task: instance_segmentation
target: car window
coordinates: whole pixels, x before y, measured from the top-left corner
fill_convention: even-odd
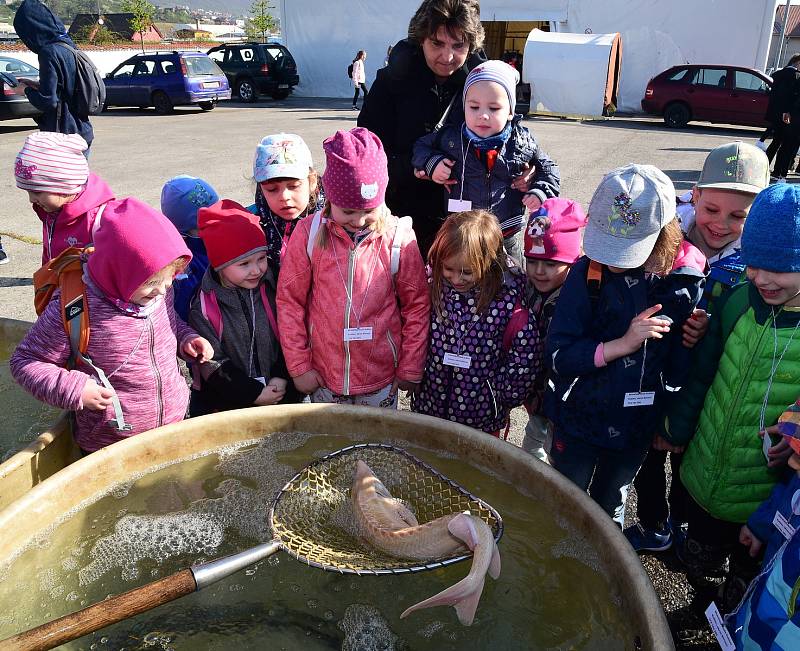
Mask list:
[[[242,63],[242,57],[238,48],[230,49],[229,56],[226,60],[226,62],[237,63]]]
[[[242,48],[239,50],[242,60],[247,63],[257,59],[255,52],[253,48]]]
[[[118,70],[113,73],[113,78],[117,78],[130,77],[133,73],[135,63],[127,63],[122,65]]]
[[[686,74],[688,70],[687,68],[681,68],[670,75],[666,77],[666,80],[671,81],[680,81]]]
[[[5,72],[14,74],[16,76],[20,76],[24,74],[31,74],[35,75],[38,74],[38,70],[22,61],[6,59],[0,59],[0,72]]]
[[[191,77],[215,75],[222,75],[224,74],[214,61],[207,57],[193,56],[195,57],[184,57],[183,60],[187,69],[187,76]]]
[[[286,55],[286,51],[281,48],[277,47],[266,47],[265,50],[276,62],[280,62]]]
[[[151,59],[144,59],[136,62],[134,66],[132,74],[137,77],[140,76],[147,76],[156,74],[156,61]]]
[[[713,68],[702,68],[697,71],[694,83],[702,85],[720,87],[725,87],[727,78],[727,69]]]
[[[734,78],[734,86],[736,89],[757,91],[766,91],[768,90],[766,82],[759,77],[747,72],[736,70]]]
[[[175,72],[177,68],[174,62],[169,60],[161,60],[160,62],[162,70],[164,74],[171,74]]]
[[[216,50],[208,53],[208,55],[211,59],[217,63],[223,63],[225,58],[226,50]]]

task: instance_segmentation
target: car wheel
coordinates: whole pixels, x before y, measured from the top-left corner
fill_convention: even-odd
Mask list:
[[[236,91],[241,100],[245,102],[253,102],[257,99],[257,94],[253,83],[251,79],[241,79],[237,84]]]
[[[287,89],[279,89],[281,90],[276,90],[271,93],[272,98],[276,100],[281,100],[286,99],[289,95],[291,91]]]
[[[668,105],[664,111],[663,118],[667,127],[674,128],[680,128],[685,126],[691,120],[691,114],[687,105],[677,102]]]
[[[211,100],[213,101],[200,102],[199,104],[200,108],[204,111],[208,111],[213,110],[216,106],[216,101]]]
[[[156,112],[163,115],[171,113],[173,110],[173,104],[169,97],[163,91],[156,91],[152,97],[153,104]]]

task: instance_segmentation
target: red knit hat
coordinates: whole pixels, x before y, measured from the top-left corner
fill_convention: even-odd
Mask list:
[[[387,158],[380,139],[366,128],[358,127],[348,131],[338,131],[322,143],[326,156],[326,167],[323,177],[323,184],[326,196],[332,204],[343,209],[358,210],[370,210],[383,204],[388,180]]]
[[[218,271],[256,252],[267,250],[265,235],[259,223],[258,217],[247,210],[235,201],[224,199],[210,206],[198,209],[198,228],[207,252],[210,264],[214,270]]]
[[[526,258],[553,260],[573,264],[582,254],[582,238],[587,219],[582,207],[577,202],[562,198],[551,198],[544,201],[540,209],[529,217],[524,240],[524,253]]]

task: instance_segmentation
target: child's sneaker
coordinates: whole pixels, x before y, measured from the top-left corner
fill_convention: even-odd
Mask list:
[[[662,530],[644,528],[641,524],[637,524],[627,528],[622,531],[635,551],[663,551],[670,548],[672,544],[672,534],[668,525]]]
[[[7,254],[4,250],[2,245],[2,241],[0,239],[0,265],[3,265],[8,263],[9,262],[9,258]]]

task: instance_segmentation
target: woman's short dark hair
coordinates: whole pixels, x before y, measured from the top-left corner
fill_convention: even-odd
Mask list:
[[[796,53],[792,55],[792,56],[788,61],[787,65],[793,65],[799,61],[800,61],[800,53]]]
[[[484,29],[480,21],[480,9],[478,0],[423,0],[410,22],[408,33],[409,38],[421,45],[425,39],[436,35],[440,27],[444,27],[450,36],[454,37],[462,33],[468,45],[470,53],[482,48],[484,40]]]

